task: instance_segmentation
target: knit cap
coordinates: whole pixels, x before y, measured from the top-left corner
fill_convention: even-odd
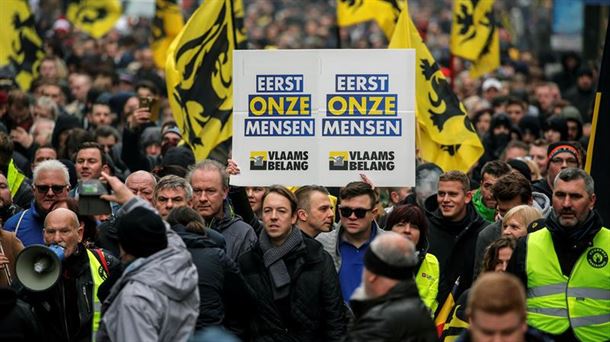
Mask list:
[[[141,207],[137,207],[118,218],[117,223],[118,236],[119,244],[125,252],[136,257],[147,257],[167,247],[168,241],[167,242],[166,228],[160,216],[150,210]]]

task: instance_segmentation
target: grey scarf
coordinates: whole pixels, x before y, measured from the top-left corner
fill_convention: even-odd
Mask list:
[[[285,242],[280,246],[274,246],[271,242],[265,230],[262,230],[259,239],[260,246],[263,252],[263,258],[264,264],[270,275],[273,285],[273,292],[274,300],[285,298],[289,293],[291,280],[286,266],[283,260],[284,257],[293,250],[298,250],[305,247],[301,233],[298,227],[293,226]]]

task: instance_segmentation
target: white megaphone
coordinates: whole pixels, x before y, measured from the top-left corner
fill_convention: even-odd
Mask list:
[[[16,278],[22,283],[24,287],[31,291],[37,292],[44,291],[52,287],[58,280],[62,269],[61,264],[64,257],[64,251],[63,247],[56,245],[47,246],[41,245],[31,245],[20,252],[16,258],[15,267]]]

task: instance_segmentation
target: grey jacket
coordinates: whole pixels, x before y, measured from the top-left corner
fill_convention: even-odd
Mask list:
[[[338,236],[343,232],[343,228],[339,227],[338,229],[335,229],[329,232],[320,233],[316,238],[317,241],[321,243],[325,251],[330,254],[337,272],[339,272],[341,265],[341,257],[339,247],[339,241]],[[377,234],[382,234],[386,232],[379,228],[375,221],[372,224],[372,228],[377,230]]]
[[[138,258],[128,266],[121,277],[113,287],[108,297],[102,305],[102,318],[97,335],[97,341],[187,341],[193,333],[198,313],[199,300],[197,271],[191,260],[191,256],[180,237],[174,231],[167,229],[168,247],[146,258]],[[129,209],[143,204],[130,201],[121,209]]]

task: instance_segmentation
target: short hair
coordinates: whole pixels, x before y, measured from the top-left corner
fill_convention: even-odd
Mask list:
[[[129,180],[129,179],[138,174],[144,174],[150,177],[151,181],[152,179],[153,188],[155,188],[157,184],[157,179],[154,174],[151,173],[147,171],[142,170],[138,170],[138,171],[133,172],[127,176],[125,180],[125,185]]]
[[[481,275],[474,283],[469,294],[466,312],[467,316],[473,319],[477,311],[482,311],[486,313],[497,315],[503,315],[512,312],[518,313],[522,320],[526,320],[526,298],[524,286],[514,275],[503,272],[489,272]]]
[[[167,175],[160,179],[156,185],[154,190],[153,197],[156,200],[160,191],[166,189],[181,189],[185,191],[186,200],[191,200],[193,193],[192,186],[183,178],[179,177],[175,175]]]
[[[111,126],[103,125],[97,127],[94,132],[94,135],[96,139],[99,137],[106,137],[113,136],[116,140],[117,142],[120,141],[120,134],[116,128],[115,128]]]
[[[191,167],[187,175],[187,179],[189,183],[191,183],[194,172],[199,171],[215,171],[219,172],[224,189],[229,189],[229,175],[226,170],[225,166],[215,160],[210,159],[206,159]]]
[[[371,251],[380,259],[391,266],[408,267],[416,266],[418,261],[417,258],[414,244],[409,240],[398,234],[393,232],[389,232],[379,236],[371,242],[370,247]]]
[[[530,181],[517,171],[514,171],[497,179],[496,183],[492,187],[491,191],[495,199],[499,201],[510,201],[516,197],[519,196],[521,203],[526,204],[532,199],[532,187]]]
[[[523,150],[527,152],[529,151],[529,147],[525,142],[518,140],[512,140],[514,141],[510,141],[506,146],[503,152],[504,156],[506,153],[506,151],[512,148],[518,148]]]
[[[594,179],[588,174],[583,170],[579,168],[567,168],[562,170],[561,170],[554,180],[553,186],[555,187],[558,179],[563,180],[561,181],[567,182],[581,179],[584,180],[585,186],[585,190],[589,195],[593,195],[595,191],[594,190]]]
[[[485,248],[481,265],[481,272],[494,272],[499,260],[498,255],[500,249],[505,248],[509,248],[514,251],[516,247],[516,240],[511,236],[502,236],[493,242]]]
[[[329,194],[328,190],[324,186],[314,185],[307,185],[299,188],[294,192],[297,202],[297,209],[303,209],[307,211],[311,210],[310,205],[310,201],[311,195],[315,192],[319,192],[324,194],[328,196]]]
[[[339,194],[340,200],[344,200],[353,198],[358,196],[365,195],[369,196],[371,203],[373,206],[377,204],[377,194],[371,186],[370,184],[361,181],[349,182],[345,187],[341,188]]]
[[[523,222],[527,228],[533,221],[543,218],[541,212],[537,209],[531,206],[525,204],[514,207],[507,212],[504,216],[502,220],[502,227],[512,218],[516,218]]]
[[[59,114],[59,109],[55,101],[49,97],[43,96],[42,96],[36,100],[36,105],[40,107],[48,109],[51,111],[52,119],[55,120]],[[57,87],[61,89],[61,87],[57,86]]]
[[[36,165],[33,171],[33,176],[32,180],[34,184],[39,176],[41,172],[59,171],[62,172],[66,186],[70,184],[69,172],[67,168],[64,164],[57,160],[46,160]]]
[[[206,235],[205,222],[198,212],[191,208],[187,206],[180,206],[172,209],[169,213],[166,220],[172,226],[179,224],[183,225],[186,229],[186,230],[194,233]]]
[[[159,90],[158,88],[152,81],[148,80],[141,80],[135,85],[134,89],[136,93],[140,88],[144,88],[148,89],[155,95],[159,95]]]
[[[439,182],[456,181],[461,183],[463,187],[463,190],[466,194],[470,189],[470,181],[467,175],[463,172],[455,170],[453,170],[444,173],[440,175],[439,180]]]
[[[420,232],[420,236],[423,237],[427,236],[428,228],[428,224],[427,220],[423,211],[419,206],[412,204],[407,204],[405,205],[400,205],[393,208],[391,212],[388,216],[386,222],[386,230],[391,230],[394,225],[401,223],[407,223],[412,224],[417,226]]]
[[[548,148],[549,142],[547,142],[544,138],[540,138],[533,141],[530,146],[543,147],[546,149]]]
[[[78,147],[76,151],[76,153],[74,157],[76,159],[77,156],[79,151],[86,149],[97,149],[100,153],[101,161],[102,165],[107,165],[108,163],[107,157],[103,147],[99,143],[92,141],[83,141]]]
[[[281,185],[271,185],[267,190],[264,195],[262,199],[262,203],[264,201],[268,195],[274,193],[286,198],[290,203],[291,211],[292,215],[296,214],[297,206],[297,201],[295,195],[287,188]]]
[[[488,162],[484,164],[483,168],[481,170],[481,175],[488,174],[496,178],[504,175],[509,173],[512,169],[510,165],[506,162],[499,160],[494,160]]]

